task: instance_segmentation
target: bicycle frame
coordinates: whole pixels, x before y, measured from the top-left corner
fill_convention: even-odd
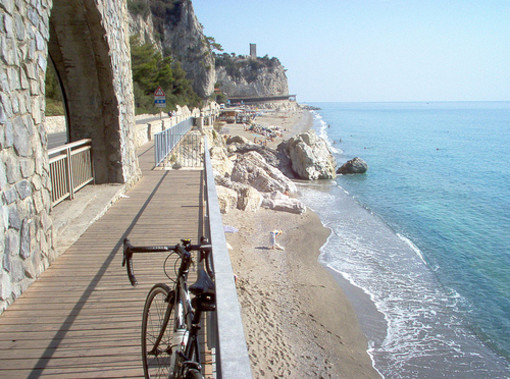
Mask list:
[[[175,318],[173,321],[174,332],[180,329],[188,331],[188,335],[183,337],[182,343],[184,342],[185,349],[183,353],[177,346],[172,346],[172,363],[175,363],[177,353],[181,355],[185,362],[189,361],[193,361],[193,352],[196,357],[196,362],[201,362],[201,357],[197,335],[199,329],[198,325],[201,317],[201,310],[194,310],[192,305],[191,298],[187,282],[191,260],[191,255],[188,251],[183,254],[174,290],[176,295],[174,299]],[[164,330],[160,332],[163,334]]]
[[[201,245],[191,245],[189,240],[180,240],[184,243],[171,246],[134,246],[130,244],[128,239],[124,239],[123,260],[122,264],[127,266],[128,278],[134,287],[137,283],[133,269],[132,257],[133,253],[166,252],[172,251],[178,254],[181,260],[176,279],[172,290],[165,284],[158,283],[150,290],[156,289],[155,295],[147,300],[144,310],[143,326],[147,321],[146,316],[154,298],[161,287],[167,294],[166,301],[167,305],[164,317],[157,336],[151,347],[146,345],[146,341],[144,336],[146,332],[142,332],[142,344],[144,353],[144,370],[147,370],[147,357],[151,355],[157,356],[164,352],[170,355],[170,378],[176,376],[181,377],[198,374],[202,371],[200,346],[198,332],[201,328],[200,324],[203,311],[215,311],[214,286],[210,276],[203,268],[199,268],[197,281],[189,287],[187,282],[190,267],[193,262],[191,251],[200,251],[199,262],[205,261],[206,270],[211,272],[211,262],[207,259],[211,251],[211,245],[202,243],[207,240],[203,237]],[[163,337],[168,329],[172,328],[171,340],[165,342],[162,351],[160,347]],[[191,294],[195,295],[192,300]]]
[[[175,297],[176,321],[174,327],[179,328],[187,328],[189,331],[188,340],[186,344],[186,348],[184,354],[186,360],[191,360],[193,352],[196,354],[196,362],[201,362],[201,359],[197,335],[199,327],[197,326],[200,321],[201,315],[201,310],[194,310],[192,306],[190,293],[188,289],[187,280],[181,276],[178,280],[176,287],[176,292],[180,294]]]

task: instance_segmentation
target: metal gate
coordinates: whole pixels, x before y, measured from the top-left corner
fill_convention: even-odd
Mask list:
[[[170,153],[164,163],[165,167],[178,168],[199,168],[203,167],[204,146],[203,137],[199,131],[192,131],[188,133],[180,136],[180,141]]]

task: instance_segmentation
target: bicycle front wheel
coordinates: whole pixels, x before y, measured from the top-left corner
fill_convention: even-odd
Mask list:
[[[153,286],[147,297],[144,308],[142,322],[142,333],[141,337],[142,349],[142,358],[145,378],[168,378],[170,373],[171,365],[171,339],[172,333],[167,328],[173,309],[175,294],[166,284],[160,283]]]

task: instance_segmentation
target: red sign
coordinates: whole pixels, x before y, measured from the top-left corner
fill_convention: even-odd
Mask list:
[[[161,87],[159,86],[158,86],[154,93],[155,98],[156,97],[161,97],[159,96],[164,97],[165,95],[165,94]]]

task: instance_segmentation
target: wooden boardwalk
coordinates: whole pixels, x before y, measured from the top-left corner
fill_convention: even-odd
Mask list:
[[[182,170],[174,171],[152,170],[153,151],[147,145],[138,152],[143,177],[126,195],[112,206],[102,218],[97,221],[24,293],[0,316],[0,378],[36,378],[40,377],[87,378],[107,377],[111,378],[142,377],[140,338],[141,318],[146,294],[152,285],[158,282],[168,282],[162,268],[165,256],[158,254],[135,255],[134,266],[139,285],[135,288],[130,286],[125,269],[121,267],[123,238],[128,237],[133,244],[175,244],[182,238],[191,238],[195,243],[201,234],[203,214],[201,196],[203,170]]]

